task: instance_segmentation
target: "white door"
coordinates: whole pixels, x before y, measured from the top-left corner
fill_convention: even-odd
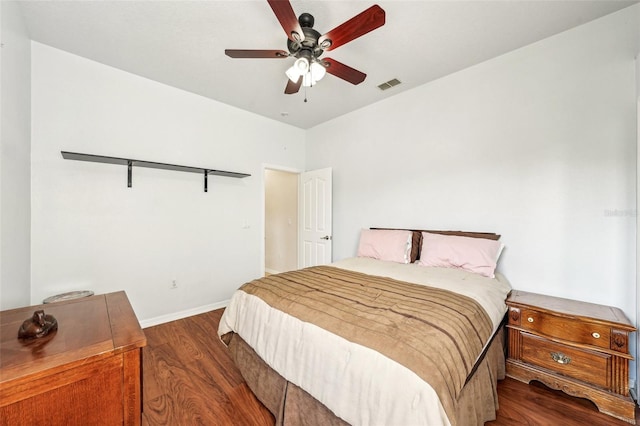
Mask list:
[[[299,195],[299,239],[298,262],[299,268],[326,264],[332,262],[332,168],[327,168],[302,173],[300,174]]]

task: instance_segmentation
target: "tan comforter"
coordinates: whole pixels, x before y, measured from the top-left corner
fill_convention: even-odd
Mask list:
[[[406,415],[406,406],[398,418],[393,408],[380,410],[384,416],[383,420],[360,413],[343,413],[344,407],[332,407],[333,396],[340,383],[346,383],[352,375],[350,357],[354,354],[354,363],[367,350],[403,367],[401,375],[416,375],[413,381],[424,382],[426,387],[435,391],[439,403],[423,402],[430,391],[411,394],[414,400],[407,402],[409,408],[419,412],[421,408],[444,412],[442,424],[447,424],[455,409],[455,404],[475,361],[494,329],[494,324],[483,308],[474,299],[447,290],[409,283],[329,266],[321,266],[272,276],[244,284],[231,302],[229,316],[221,322],[220,334],[233,330],[255,347],[262,358],[287,379],[302,387],[340,416],[353,423],[367,422],[410,421],[413,417]],[[280,351],[293,356],[315,352],[307,347],[308,343],[301,335],[309,333],[336,336],[354,347],[346,350],[335,349],[340,358],[345,352],[347,359],[327,360],[323,381],[329,382],[324,388],[317,385],[318,377],[307,377],[307,361],[300,361],[302,371],[296,371],[274,355]],[[266,309],[268,313],[248,321],[243,315],[249,311]],[[330,358],[332,351],[317,350],[318,358]],[[378,371],[370,371],[372,386]],[[360,393],[366,386],[360,376]],[[276,333],[267,341],[268,330]],[[373,394],[375,399],[388,403],[385,399]],[[248,299],[252,303],[242,304],[239,299]],[[363,406],[368,410],[372,409],[370,401]],[[293,328],[287,326],[292,322],[297,325]],[[377,360],[370,365],[380,365]]]

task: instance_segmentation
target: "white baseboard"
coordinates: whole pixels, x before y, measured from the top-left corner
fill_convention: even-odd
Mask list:
[[[214,310],[226,307],[231,300],[226,300],[219,302],[194,308],[178,312],[167,314],[152,318],[140,321],[140,327],[145,328],[169,322],[204,313]]]
[[[269,274],[278,274],[282,272],[280,271],[274,270],[269,268],[265,268],[265,272]]]
[[[629,391],[631,398],[637,403],[635,404],[640,404],[640,400],[638,400],[638,396],[636,388],[636,380],[630,378],[629,383]]]

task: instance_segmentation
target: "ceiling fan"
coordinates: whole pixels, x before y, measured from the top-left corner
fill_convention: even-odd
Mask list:
[[[260,58],[283,59],[291,57],[297,58],[292,67],[287,70],[288,81],[284,93],[289,94],[297,93],[301,86],[309,87],[313,85],[328,73],[356,85],[365,80],[366,74],[330,58],[319,59],[324,51],[330,51],[351,41],[385,24],[385,12],[380,6],[374,5],[323,35],[314,29],[314,17],[308,13],[302,13],[297,19],[289,0],[267,0],[274,13],[278,19],[288,38],[287,43],[288,52],[283,50],[248,50],[226,49],[225,54],[232,58]]]

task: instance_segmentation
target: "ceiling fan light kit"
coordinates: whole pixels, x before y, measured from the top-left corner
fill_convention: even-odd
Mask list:
[[[285,94],[297,93],[301,86],[312,87],[328,73],[355,85],[359,84],[366,78],[366,74],[330,58],[319,59],[321,55],[326,51],[334,49],[384,25],[385,21],[385,11],[376,4],[323,35],[314,29],[314,17],[308,13],[302,13],[297,19],[289,0],[267,0],[288,38],[287,43],[288,53],[282,50],[249,50],[227,49],[224,54],[232,58],[269,58],[282,59],[291,57],[296,58],[294,64],[284,72],[288,78]]]
[[[294,63],[285,73],[290,80],[296,83],[300,77],[306,73],[309,68],[308,60],[304,58],[299,58]]]
[[[317,61],[313,61],[310,65],[306,58],[298,58],[292,67],[288,69],[285,73],[291,82],[297,84],[300,78],[302,78],[302,86],[307,87],[313,86],[326,75],[326,70],[324,66]]]
[[[310,66],[309,72],[304,75],[302,85],[305,87],[309,87],[315,85],[319,81],[326,75],[326,71],[325,67],[318,62],[313,62]]]

